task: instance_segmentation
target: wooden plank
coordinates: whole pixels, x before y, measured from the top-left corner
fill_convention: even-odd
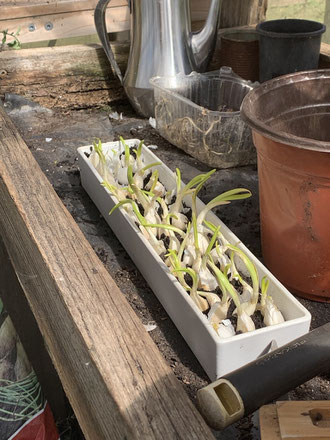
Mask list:
[[[1,12],[0,21],[4,20],[31,17],[55,14],[70,12],[77,12],[87,10],[95,9],[98,0],[57,0],[39,1],[32,2],[24,0],[22,1],[16,1],[14,5],[8,1],[1,5]],[[111,0],[109,7],[110,8],[121,6],[127,6],[127,0]]]
[[[32,366],[36,373],[42,389],[49,403],[56,421],[66,419],[71,413],[69,405],[60,381],[52,362],[45,347],[44,342],[23,291],[20,285],[4,245],[0,236],[0,262],[1,266],[0,277],[0,296],[6,309],[14,325],[16,331],[23,345]]]
[[[319,63],[319,67],[322,68],[326,68],[326,69],[330,68],[330,44],[324,43],[325,42],[321,43],[321,50]]]
[[[233,27],[247,25],[255,24],[266,19],[267,0],[223,0],[222,5],[221,24],[221,28]]]
[[[212,439],[212,434],[159,352],[157,348],[120,291],[39,168],[31,153],[4,111],[0,109],[0,222],[0,232],[15,270],[67,395],[87,439],[197,439]]]
[[[326,401],[286,401],[276,403],[280,431],[282,440],[287,440],[291,439],[300,440],[325,440],[330,438],[330,429],[329,425],[330,419],[330,402]],[[311,415],[313,414],[314,418],[314,424]]]
[[[94,22],[94,8],[89,10],[29,17],[0,21],[0,27],[14,31],[20,29],[19,39],[21,43],[27,43],[61,38],[65,38],[95,34],[96,32]],[[121,7],[109,8],[106,17],[107,28],[109,32],[118,32],[128,30],[130,26],[129,8],[126,5]],[[33,31],[29,31],[33,25]],[[52,27],[49,30],[48,26]]]
[[[2,2],[1,9],[1,14],[0,21],[16,18],[32,17],[70,12],[77,12],[87,10],[94,10],[99,0],[56,0],[28,2],[24,0],[22,2],[16,1],[14,6],[11,2]],[[191,0],[191,12],[193,21],[198,20],[205,19],[208,12],[211,0]],[[122,6],[127,6],[127,0],[111,0],[107,9],[111,9]]]
[[[96,107],[102,107],[125,97],[125,93],[118,80],[113,75],[108,61],[100,45],[75,45],[59,47],[32,49],[25,49],[18,51],[8,51],[0,53],[0,93],[16,93],[31,99],[48,108],[77,109]],[[124,73],[126,67],[129,49],[129,44],[113,43],[112,48],[119,66]]]
[[[262,406],[259,410],[260,434],[260,440],[281,440],[281,438],[278,420],[277,413],[276,404],[266,405]]]
[[[95,34],[94,17],[94,11],[97,1],[79,0],[75,2],[69,1],[27,3],[25,2],[11,7],[7,1],[1,10],[0,27],[14,32],[20,27],[20,42],[27,43]],[[266,0],[247,0],[243,2],[239,0],[223,0],[220,27],[230,27],[256,23],[265,18]],[[129,10],[127,4],[124,0],[112,0],[107,11],[106,18],[108,32],[119,32],[129,30],[130,26]],[[211,0],[191,0],[191,17],[193,22],[206,20]]]

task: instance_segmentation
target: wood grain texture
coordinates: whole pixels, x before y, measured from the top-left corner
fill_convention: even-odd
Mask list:
[[[276,405],[277,413],[281,436],[282,440],[321,440],[330,439],[330,403],[327,401],[286,401],[282,402],[277,402]],[[317,417],[314,424],[311,415],[312,414]]]
[[[45,1],[41,0],[35,0],[31,1],[23,0],[16,0],[14,5],[12,1],[8,1],[0,2],[1,10],[1,20],[22,18],[27,17],[31,17],[62,13],[80,11],[95,9],[98,0],[49,0]],[[111,0],[111,7],[127,6],[127,0]]]
[[[100,45],[74,45],[69,46],[34,49],[25,49],[18,51],[8,51],[0,53],[0,94],[11,93],[19,94],[35,101],[48,108],[73,109],[78,109],[111,105],[112,102],[125,97],[125,93],[118,80],[113,74],[108,61]],[[113,43],[112,47],[117,62],[123,73],[126,68],[129,49],[129,44]]]
[[[276,404],[272,404],[270,405],[266,405],[262,406],[259,410],[260,434],[260,440],[281,440],[281,438],[278,420],[277,413]]]
[[[94,10],[98,0],[56,1],[47,1],[36,0],[29,2],[25,0],[15,2],[14,6],[7,1],[1,3],[0,28],[16,31],[20,27],[20,42],[25,43],[95,34],[94,17]],[[223,0],[220,24],[220,28],[252,24],[265,19],[267,0]],[[129,9],[125,0],[111,0],[108,7],[106,18],[108,32],[118,32],[128,30],[130,26]],[[206,20],[211,0],[190,0],[192,22]],[[45,26],[50,22],[53,29],[47,30]],[[33,23],[35,30],[31,32],[28,27]]]
[[[96,34],[94,22],[94,9],[90,9],[86,10],[62,13],[37,15],[32,17],[27,17],[11,19],[0,21],[0,27],[12,31],[20,30],[19,39],[21,43],[28,43],[62,38],[66,38]],[[118,32],[128,30],[130,26],[129,8],[126,5],[121,7],[109,8],[106,17],[106,21],[108,32]],[[29,26],[34,25],[35,30],[31,32]],[[47,24],[51,24],[51,30],[47,29]]]
[[[321,43],[321,50],[319,63],[319,67],[329,69],[330,67],[330,44],[325,43]]]
[[[267,2],[269,0],[223,0],[222,6],[221,21],[221,28],[233,27],[247,25],[256,24],[263,20],[266,18]]]
[[[136,439],[211,439],[213,436],[133,311],[53,189],[7,115],[0,108],[0,232],[16,273],[67,395],[87,439],[97,440]]]

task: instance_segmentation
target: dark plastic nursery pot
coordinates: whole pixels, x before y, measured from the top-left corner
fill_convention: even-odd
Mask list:
[[[257,25],[256,29],[259,35],[259,66],[260,72],[259,77],[260,83],[281,75],[287,74],[299,71],[310,70],[318,68],[321,41],[321,36],[325,32],[326,28],[324,24],[314,21],[298,19],[282,19],[278,20],[272,20],[263,22]]]
[[[260,202],[261,236],[263,255],[266,264],[278,279],[297,295],[319,301],[330,302],[330,70],[317,70],[286,75],[266,82],[250,92],[243,101],[241,109],[241,117],[252,129],[254,143],[257,149]]]

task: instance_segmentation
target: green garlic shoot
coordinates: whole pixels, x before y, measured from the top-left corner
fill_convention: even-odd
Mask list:
[[[118,201],[126,200],[127,195],[126,191],[114,185],[109,183],[109,182],[104,180],[101,184],[104,187],[113,195],[118,199]]]
[[[238,292],[236,290],[230,282],[225,274],[219,270],[213,262],[209,260],[210,267],[211,267],[220,283],[222,284],[231,297],[236,307],[237,319],[237,331],[247,332],[255,330],[255,326],[251,318],[242,307],[240,301]]]
[[[150,190],[150,192],[158,197],[163,197],[165,193],[165,187],[158,181],[159,172],[156,168],[156,170],[152,172],[152,175],[146,187],[147,190]]]
[[[175,272],[183,272],[188,274],[192,278],[193,284],[191,288],[189,288],[190,292],[190,296],[197,306],[202,312],[208,310],[209,306],[207,300],[199,295],[197,291],[198,281],[198,276],[196,272],[193,269],[189,268],[179,268],[173,270],[173,274]]]
[[[196,251],[197,257],[192,265],[192,269],[196,271],[199,275],[199,283],[198,287],[206,291],[212,291],[216,289],[217,285],[217,280],[210,271],[206,264],[208,260],[211,251],[217,238],[218,233],[221,226],[219,226],[213,235],[210,241],[206,250],[203,255],[199,252]]]
[[[188,220],[185,215],[181,213],[182,209],[182,204],[183,200],[187,195],[192,194],[198,186],[201,182],[205,182],[206,178],[210,173],[205,174],[201,174],[196,176],[187,183],[187,185],[182,188],[181,185],[181,174],[179,169],[176,170],[177,175],[176,180],[177,186],[176,195],[176,199],[174,203],[170,207],[169,211],[177,217],[179,222],[180,221],[185,224],[175,225],[183,229],[184,225],[187,224]]]
[[[273,300],[271,296],[267,295],[267,291],[269,286],[269,280],[264,276],[261,282],[261,300],[259,305],[259,309],[264,317],[264,324],[267,326],[275,325],[284,322],[284,318],[282,314],[275,304],[274,304]]]
[[[100,175],[101,176],[103,180],[109,182],[111,186],[112,185],[116,186],[116,183],[114,178],[107,165],[107,163],[106,158],[103,151],[101,140],[96,141],[96,139],[93,143],[93,150],[90,155],[89,159],[94,167]]]
[[[244,263],[248,271],[252,281],[252,295],[251,299],[248,303],[244,303],[244,307],[246,312],[250,316],[254,314],[258,302],[259,296],[259,278],[258,273],[254,264],[243,251],[234,245],[228,244],[227,247],[235,253]]]
[[[217,267],[214,263],[211,257],[210,257],[208,261],[208,263],[210,267],[213,271],[215,275],[215,278],[220,289],[222,293],[222,295],[219,306],[217,307],[217,311],[216,316],[218,317],[219,321],[219,322],[227,317],[228,309],[230,304],[231,298],[231,297],[227,292],[227,288],[223,281],[223,276],[219,275],[218,271],[222,273]]]
[[[166,255],[167,258],[170,263],[169,267],[171,268],[171,272],[177,277],[180,283],[183,287],[184,289],[189,290],[190,288],[186,282],[184,278],[183,272],[179,270],[183,268],[180,259],[179,259],[176,251],[172,249],[168,249],[168,253]]]
[[[197,224],[202,224],[204,221],[206,216],[210,210],[220,205],[228,204],[233,200],[239,200],[248,198],[252,195],[250,191],[244,188],[237,188],[232,190],[225,192],[211,200],[203,209],[199,214],[197,218]]]

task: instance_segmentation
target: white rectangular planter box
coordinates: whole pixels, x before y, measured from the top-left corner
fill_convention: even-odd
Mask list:
[[[212,381],[240,367],[266,353],[271,349],[281,346],[308,332],[311,319],[310,313],[290,293],[212,212],[206,217],[215,224],[221,226],[221,230],[227,240],[241,248],[256,265],[260,277],[267,276],[270,282],[268,292],[273,298],[275,303],[282,313],[286,321],[276,326],[266,327],[247,333],[241,334],[225,339],[220,339],[214,329],[173,275],[169,271],[167,267],[138,229],[131,221],[124,210],[118,209],[109,217],[109,212],[118,201],[101,185],[102,179],[84,153],[91,153],[91,146],[78,148],[79,162],[82,185],[122,244],[138,268]],[[158,168],[159,172],[159,179],[167,189],[175,188],[175,174],[166,166],[162,163]],[[160,161],[147,147],[143,147],[143,156],[146,164]],[[104,152],[120,148],[120,142],[113,142],[102,145]],[[134,139],[126,141],[129,146],[135,146],[139,141]],[[198,211],[204,204],[198,201]]]

